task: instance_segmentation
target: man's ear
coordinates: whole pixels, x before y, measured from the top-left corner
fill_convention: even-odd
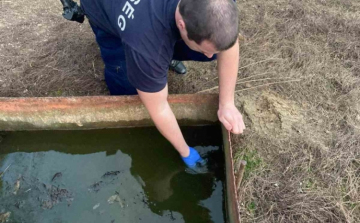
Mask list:
[[[178,22],[178,26],[179,30],[183,31],[186,30],[186,26],[184,21],[181,19],[179,19]]]

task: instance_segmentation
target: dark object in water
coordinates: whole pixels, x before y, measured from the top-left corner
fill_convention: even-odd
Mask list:
[[[102,177],[102,178],[110,176],[116,176],[122,172],[120,171],[109,171],[105,173]]]
[[[62,177],[62,173],[61,172],[57,172],[53,177],[51,181],[52,182],[57,178],[58,178]]]
[[[185,172],[193,175],[200,174],[206,174],[210,173],[208,168],[205,166],[196,166],[194,167],[186,167]]]
[[[202,159],[202,161],[197,163],[196,164],[196,165],[192,167],[188,166],[185,170],[185,172],[189,173],[190,174],[204,174],[209,173],[208,164],[208,160],[206,159]]]
[[[44,209],[52,209],[52,207],[61,202],[65,199],[69,202],[69,199],[73,198],[73,196],[67,189],[56,187],[52,185],[50,188],[47,188],[47,192],[50,199],[44,200],[42,202],[41,207]],[[72,200],[71,201],[72,203]]]
[[[19,209],[20,209],[24,206],[25,202],[26,201],[19,201],[15,203],[15,207]]]
[[[103,181],[99,181],[95,183],[90,186],[89,190],[91,191],[98,192],[100,189],[103,183]]]

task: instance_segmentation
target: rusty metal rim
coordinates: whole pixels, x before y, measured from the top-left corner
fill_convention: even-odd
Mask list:
[[[222,127],[223,147],[225,156],[226,186],[227,189],[226,194],[226,198],[227,216],[228,222],[233,223],[240,223],[240,218],[239,214],[237,198],[237,194],[235,186],[234,165],[232,155],[232,150],[230,146],[230,140],[228,132],[224,126],[222,124]]]

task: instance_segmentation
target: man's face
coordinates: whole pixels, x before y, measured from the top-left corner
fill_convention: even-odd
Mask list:
[[[185,23],[180,13],[179,12],[179,5],[176,10],[175,15],[176,24],[179,30],[181,36],[184,41],[189,48],[193,50],[201,53],[205,55],[207,57],[212,59],[213,55],[219,53],[219,52],[211,42],[207,40],[202,41],[199,45],[194,41],[189,39],[188,37]]]
[[[201,53],[205,55],[206,57],[211,58],[214,56],[212,55],[219,53],[219,52],[211,42],[207,40],[202,41],[200,44],[198,44],[194,41],[190,40],[187,36],[187,34],[186,30],[181,31],[180,29],[180,33],[182,38],[188,47],[193,50]]]

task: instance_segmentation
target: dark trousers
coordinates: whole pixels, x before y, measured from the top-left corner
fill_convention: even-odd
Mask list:
[[[111,95],[133,95],[138,94],[136,90],[130,83],[127,76],[127,70],[126,65],[125,54],[121,40],[117,37],[108,33],[97,27],[91,25],[91,26],[96,38],[96,40],[100,48],[102,58],[105,65],[105,80]],[[174,49],[173,60],[186,61],[190,60],[195,61],[211,61],[216,59],[216,54],[211,58],[206,57],[205,55],[198,52],[192,50],[181,40],[176,43]]]

